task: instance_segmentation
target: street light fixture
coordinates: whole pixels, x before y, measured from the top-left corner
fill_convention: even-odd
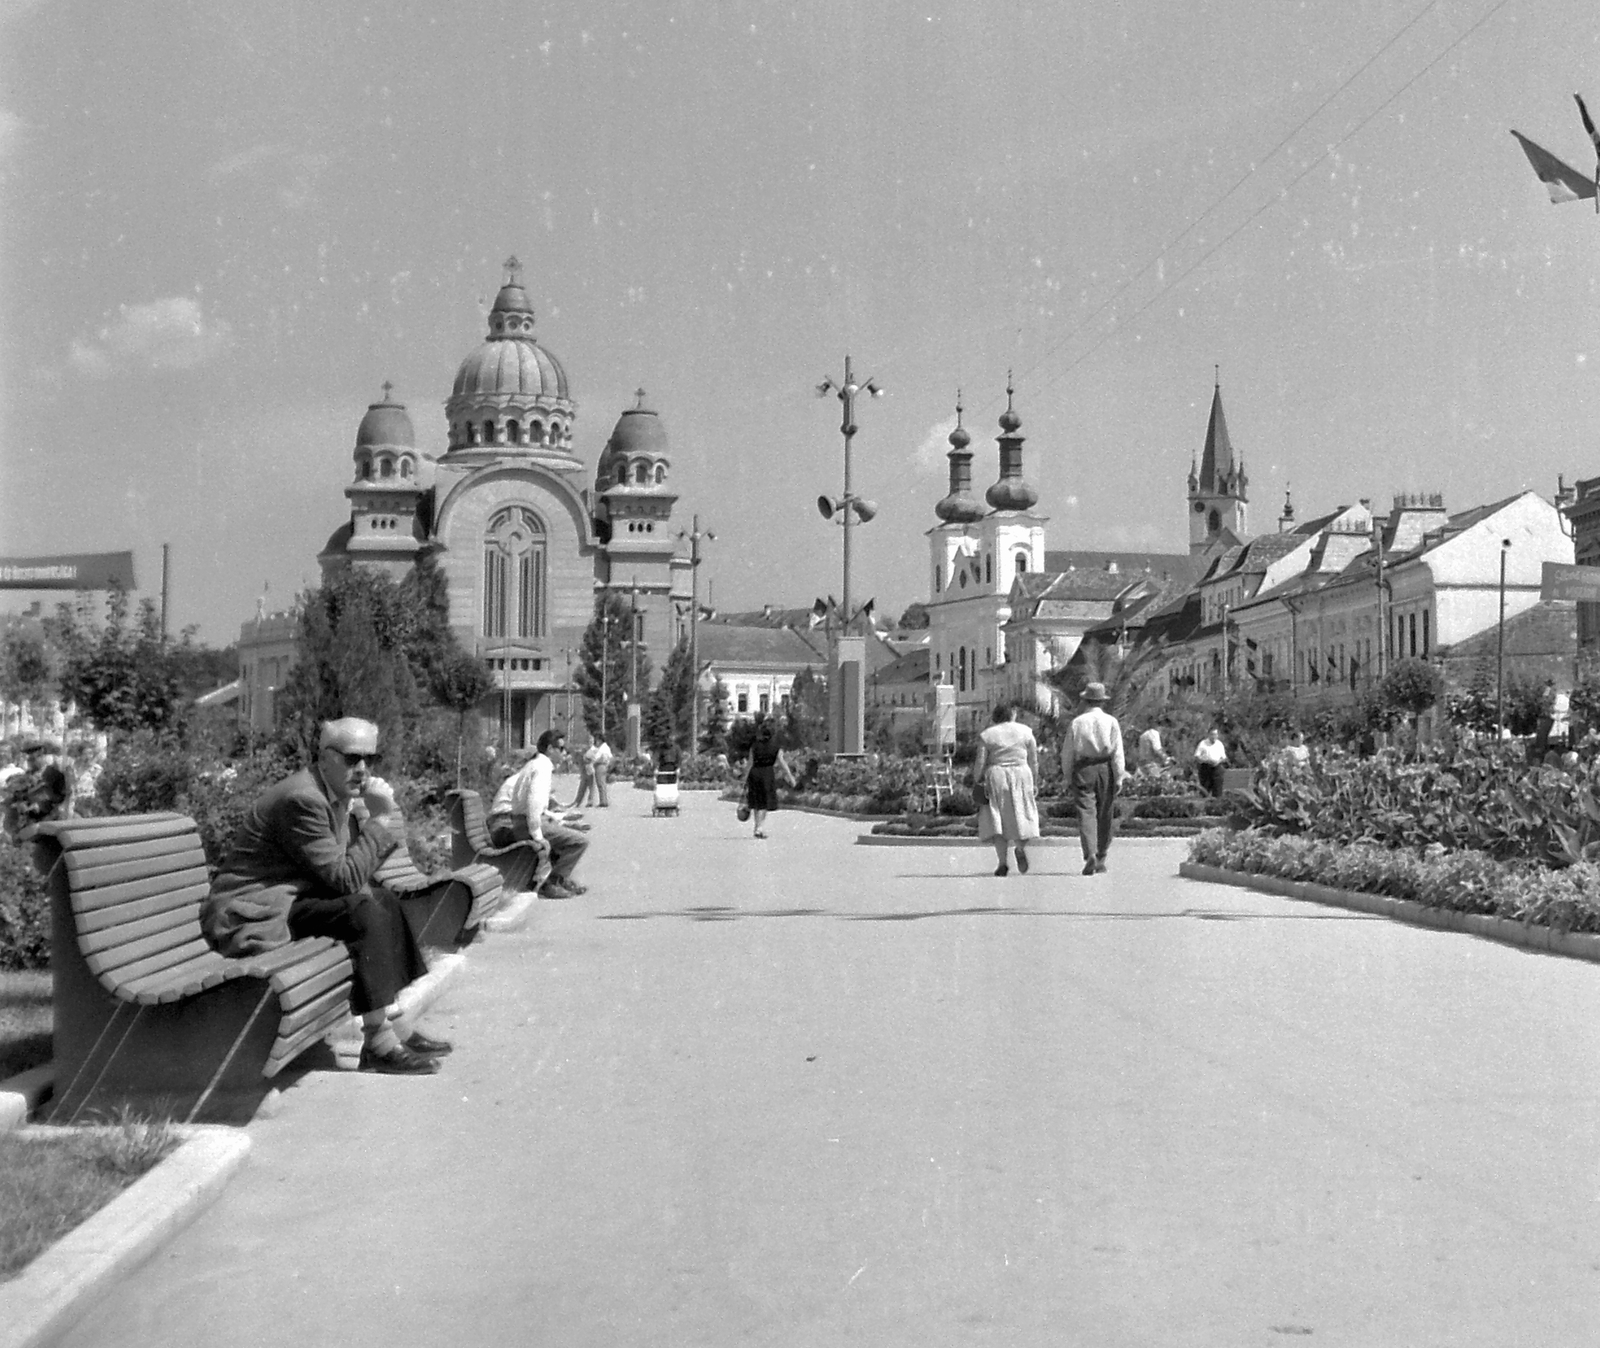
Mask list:
[[[1507,556],[1512,546],[1511,539],[1503,539],[1501,544],[1499,578],[1499,609],[1497,638],[1496,723],[1496,735],[1497,741],[1504,737],[1504,644]]]
[[[846,354],[842,384],[826,377],[817,387],[818,396],[836,395],[842,405],[841,430],[844,442],[844,482],[842,495],[835,499],[824,496],[818,499],[818,509],[825,519],[837,519],[843,530],[841,630],[838,639],[831,642],[829,687],[830,737],[835,755],[860,753],[864,737],[864,713],[859,665],[864,661],[864,647],[857,651],[853,641],[846,647],[857,615],[852,608],[851,574],[853,526],[870,521],[877,513],[876,503],[856,496],[852,483],[852,440],[857,431],[855,412],[857,396],[863,391],[876,399],[884,392],[871,377],[859,384],[854,377],[851,358]]]
[[[698,658],[698,570],[700,563],[700,545],[702,540],[716,541],[714,532],[701,530],[698,515],[694,515],[691,531],[680,531],[679,538],[689,540],[691,548],[691,610],[690,614],[691,736],[689,751],[691,755],[699,752],[699,678],[700,672]]]

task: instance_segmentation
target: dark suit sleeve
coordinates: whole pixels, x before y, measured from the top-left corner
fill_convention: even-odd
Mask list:
[[[347,846],[329,827],[325,805],[319,800],[296,795],[287,799],[283,833],[283,846],[301,869],[314,876],[327,891],[336,894],[349,894],[361,889],[398,842],[382,825],[369,821],[361,825],[358,837]]]

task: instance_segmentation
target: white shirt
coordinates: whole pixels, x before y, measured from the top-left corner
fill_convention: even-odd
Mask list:
[[[602,743],[594,748],[594,763],[598,766],[609,767],[613,760],[614,754],[608,743]]]
[[[1064,775],[1070,785],[1075,762],[1086,759],[1110,760],[1115,783],[1120,784],[1126,775],[1123,741],[1119,721],[1099,706],[1095,706],[1077,716],[1070,724],[1061,749],[1061,762]]]
[[[1226,747],[1220,739],[1213,740],[1208,738],[1202,741],[1196,749],[1194,756],[1197,761],[1205,764],[1220,765],[1227,761]]]
[[[541,752],[502,783],[495,795],[489,815],[506,814],[525,816],[531,837],[542,840],[542,818],[549,806],[553,777],[553,761]]]

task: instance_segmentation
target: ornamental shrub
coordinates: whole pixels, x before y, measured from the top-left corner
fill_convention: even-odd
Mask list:
[[[0,842],[0,970],[47,969],[50,965],[50,908],[48,891],[43,878],[34,870],[28,848]]]
[[[1259,829],[1234,831],[1215,829],[1198,834],[1190,843],[1189,859],[1200,864],[1411,900],[1440,909],[1497,916],[1563,930],[1600,932],[1600,865],[1584,860],[1558,872],[1525,860],[1498,860],[1478,851],[1447,851],[1434,845],[1416,852],[1364,843],[1344,843],[1294,836],[1276,836]]]

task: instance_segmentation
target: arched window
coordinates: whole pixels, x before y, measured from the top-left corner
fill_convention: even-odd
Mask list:
[[[394,467],[393,460],[386,456],[380,459],[380,477],[387,479],[394,475]]]
[[[656,484],[664,484],[666,476],[666,468],[664,464],[659,464],[655,466],[654,475],[654,480]]]
[[[402,457],[400,464],[400,476],[408,480],[412,475],[413,467],[412,460],[408,457]]]
[[[634,480],[637,485],[647,485],[650,477],[650,470],[649,466],[646,462],[640,461],[635,465],[634,474]]]
[[[492,445],[496,442],[495,423],[491,420],[485,420],[482,424],[482,431],[483,443],[487,445]]]
[[[484,582],[482,598],[482,632],[485,637],[541,637],[547,635],[548,608],[546,539],[544,527],[530,509],[515,505],[499,512],[490,522],[484,541]]]
[[[533,444],[542,444],[544,440],[544,426],[539,420],[529,422],[528,433],[529,442]]]
[[[1028,572],[1028,554],[1025,552],[1018,552],[1014,557],[1015,574],[1020,575]]]
[[[506,431],[507,442],[511,444],[521,444],[521,426],[519,421],[513,419],[508,421]]]
[[[964,692],[967,687],[967,649],[963,646],[958,649],[958,690]]]
[[[363,456],[358,465],[358,477],[364,480],[370,480],[372,476],[372,464],[370,458]]]
[[[1220,532],[1220,516],[1217,510],[1213,509],[1208,516],[1207,526],[1209,534],[1216,534]]]

